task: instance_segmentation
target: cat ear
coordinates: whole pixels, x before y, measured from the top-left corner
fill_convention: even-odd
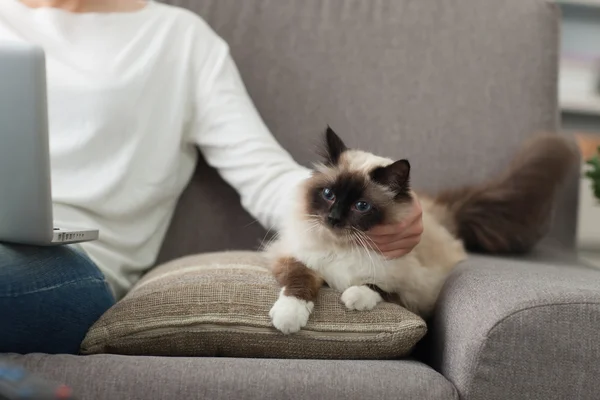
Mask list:
[[[409,186],[410,164],[407,159],[402,159],[391,164],[391,165],[384,167],[378,167],[371,172],[371,179],[377,183],[388,187],[393,190],[397,198],[409,195]]]
[[[347,146],[344,143],[341,139],[333,130],[329,125],[327,128],[325,134],[325,138],[326,152],[325,156],[327,164],[332,165],[336,165],[339,161],[339,159],[342,153],[348,150]]]

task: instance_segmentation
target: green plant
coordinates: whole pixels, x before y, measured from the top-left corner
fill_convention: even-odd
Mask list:
[[[600,155],[599,157],[600,151],[600,147],[599,145],[597,154],[585,162],[592,168],[586,171],[585,176],[591,179],[592,190],[595,197],[600,201]]]

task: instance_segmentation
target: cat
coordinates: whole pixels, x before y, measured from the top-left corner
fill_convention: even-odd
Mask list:
[[[294,200],[294,209],[286,218],[275,239],[264,249],[276,279],[281,286],[279,296],[269,313],[274,327],[285,334],[296,333],[306,325],[320,289],[324,283],[341,293],[341,302],[350,310],[370,310],[383,301],[392,301],[427,319],[433,311],[440,291],[448,275],[457,264],[466,259],[468,250],[498,254],[509,253],[523,253],[529,251],[546,233],[555,193],[579,156],[569,141],[558,136],[541,136],[526,145],[517,155],[505,173],[485,183],[443,192],[434,197],[415,193],[410,186],[410,162],[405,159],[395,161],[356,149],[350,149],[329,126],[325,133],[324,162],[316,164],[311,177],[302,184]],[[409,254],[396,259],[388,259],[378,252],[366,233],[373,226],[401,221],[411,212],[414,198],[419,199],[422,209],[423,231],[420,242]]]

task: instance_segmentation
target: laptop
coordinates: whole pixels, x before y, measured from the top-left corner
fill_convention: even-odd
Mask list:
[[[53,219],[51,188],[45,55],[43,49],[37,46],[19,42],[0,42],[0,242],[5,242],[46,246],[76,243],[98,239],[99,230],[95,229],[73,230],[54,226]]]

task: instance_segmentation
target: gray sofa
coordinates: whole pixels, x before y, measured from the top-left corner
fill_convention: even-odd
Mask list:
[[[559,33],[558,7],[540,0],[184,0],[169,2],[198,12],[227,40],[258,109],[279,141],[303,164],[314,160],[314,149],[324,125],[331,124],[350,144],[392,157],[408,157],[413,165],[413,185],[429,192],[482,179],[502,169],[521,142],[536,132],[557,130],[557,68]],[[550,234],[532,254],[522,258],[505,258],[474,255],[452,274],[443,291],[427,337],[420,343],[412,359],[389,361],[356,361],[130,357],[110,355],[76,356],[33,354],[14,358],[36,372],[71,384],[83,399],[455,399],[600,399],[597,383],[600,369],[600,273],[577,262],[574,252],[578,175],[576,170],[560,197]],[[195,252],[256,248],[265,232],[240,208],[236,194],[220,180],[217,174],[201,161],[194,179],[182,197],[159,262]]]

